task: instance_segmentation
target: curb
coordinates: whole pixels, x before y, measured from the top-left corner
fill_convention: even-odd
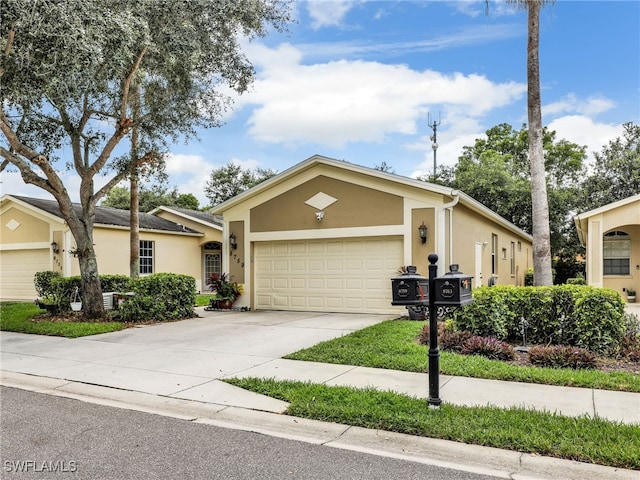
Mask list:
[[[518,452],[396,433],[293,417],[269,412],[175,398],[39,376],[0,371],[0,385],[45,394],[74,399],[85,402],[159,415],[227,428],[247,431],[320,445],[410,461],[477,474],[492,475],[499,478],[519,480],[600,480],[604,478],[615,480],[638,480],[639,472]]]

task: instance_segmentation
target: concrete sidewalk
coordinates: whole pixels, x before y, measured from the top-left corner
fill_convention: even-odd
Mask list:
[[[337,430],[351,427],[309,422],[303,424],[314,426],[301,430],[300,418],[293,422],[279,414],[287,409],[286,403],[239,389],[220,380],[232,377],[252,377],[285,379],[390,390],[422,398],[428,397],[428,375],[361,367],[283,360],[281,356],[386,320],[387,316],[334,314],[294,312],[207,312],[198,308],[200,318],[164,324],[144,326],[113,333],[75,339],[69,339],[4,332],[0,335],[2,380],[3,385],[104,402],[166,414],[230,424],[253,430],[309,440],[307,433],[311,430],[319,443],[330,442]],[[569,416],[590,415],[627,423],[640,424],[640,394],[441,376],[440,381],[440,396],[444,402],[461,405],[493,405],[501,407],[516,406],[554,412]],[[505,466],[491,466],[486,452],[476,457],[470,450],[479,447],[452,445],[448,441],[446,451],[465,450],[465,458],[455,460],[456,469],[468,458],[474,470],[484,465],[495,474]],[[575,478],[591,478],[582,469],[598,474],[600,478],[637,478],[639,473],[578,464]],[[553,471],[526,478],[567,478],[567,464],[563,464],[562,476],[553,477]],[[422,445],[430,440],[401,436],[401,443],[414,441]],[[522,454],[498,451],[494,454],[502,459],[506,455],[515,455],[521,463]],[[360,447],[376,449],[370,443],[370,438]],[[318,429],[329,433],[331,440],[317,433]],[[509,472],[520,471],[520,467],[509,464]],[[433,463],[435,454],[431,449],[429,457]]]

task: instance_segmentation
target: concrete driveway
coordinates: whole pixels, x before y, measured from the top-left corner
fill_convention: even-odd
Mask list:
[[[222,377],[243,376],[252,368],[259,367],[264,370],[269,364],[287,354],[383,321],[394,316],[387,315],[262,311],[240,312],[208,312],[198,307],[199,318],[168,323],[142,326],[111,333],[73,339],[1,332],[1,363],[3,372],[22,373],[55,379],[217,404],[255,407],[256,400],[264,410],[281,411],[286,407],[271,398],[252,399],[247,392],[219,381]]]

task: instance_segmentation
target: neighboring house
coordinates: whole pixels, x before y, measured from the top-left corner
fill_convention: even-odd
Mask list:
[[[35,299],[34,274],[39,271],[54,270],[64,276],[79,275],[79,262],[69,251],[76,245],[72,235],[61,214],[56,201],[5,194],[0,201],[0,299]],[[220,272],[221,242],[222,224],[208,213],[164,207],[160,207],[152,214],[140,213],[140,275],[163,272],[181,273],[193,276],[200,290],[206,289],[206,280],[213,271]],[[97,206],[93,236],[100,274],[129,274],[129,211]],[[80,209],[80,205],[76,203],[75,208]]]
[[[586,247],[586,279],[588,284],[593,286],[611,288],[620,292],[626,298],[625,292],[629,289],[640,291],[640,194],[627,198],[575,216],[574,220],[581,243]]]
[[[223,216],[225,241],[222,270],[230,274],[233,280],[244,284],[245,293],[236,301],[236,305],[260,309],[317,311],[399,313],[403,308],[391,306],[391,280],[403,265],[416,265],[420,274],[428,276],[428,254],[438,253],[438,276],[447,273],[449,264],[458,263],[461,271],[474,277],[474,287],[491,283],[523,285],[525,272],[532,264],[532,237],[464,193],[440,186],[320,156],[314,156],[213,208],[210,213]],[[427,227],[425,242],[418,233],[421,226]]]

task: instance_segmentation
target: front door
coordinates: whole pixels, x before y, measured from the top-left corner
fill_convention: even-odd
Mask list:
[[[475,268],[474,287],[482,286],[482,256],[483,244],[479,242],[475,242]]]

